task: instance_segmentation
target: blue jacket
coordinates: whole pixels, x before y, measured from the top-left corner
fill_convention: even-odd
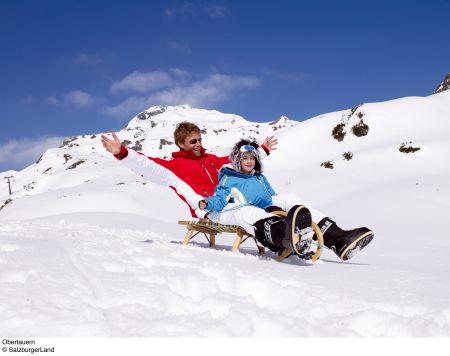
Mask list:
[[[252,205],[263,209],[272,205],[272,196],[276,195],[275,191],[271,187],[267,179],[263,174],[258,172],[250,175],[238,172],[228,167],[223,167],[219,173],[219,182],[215,189],[213,196],[207,199],[208,201],[206,211],[211,212],[220,212],[229,203],[239,203]]]

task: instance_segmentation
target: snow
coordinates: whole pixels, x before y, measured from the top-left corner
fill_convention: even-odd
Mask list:
[[[148,183],[123,167],[100,146],[99,135],[79,137],[72,142],[80,145],[48,150],[39,162],[21,171],[0,173],[0,179],[12,174],[13,201],[0,211],[0,334],[12,337],[85,337],[196,336],[219,337],[237,336],[348,337],[446,337],[450,336],[450,297],[448,252],[450,246],[445,227],[450,211],[450,119],[450,92],[444,92],[427,97],[401,98],[387,102],[363,104],[359,109],[369,129],[367,136],[355,137],[349,128],[360,120],[348,111],[325,114],[300,123],[284,118],[275,124],[285,125],[274,130],[273,125],[249,122],[235,115],[186,107],[164,107],[165,111],[146,120],[133,119],[125,129],[117,133],[121,139],[142,140],[143,151],[151,155],[163,157],[175,149],[173,144],[159,148],[160,137],[171,141],[174,125],[183,119],[197,122],[206,129],[205,146],[214,152],[226,153],[239,137],[251,135],[261,140],[268,134],[276,134],[280,147],[265,160],[266,174],[278,193],[296,193],[316,208],[325,212],[344,228],[368,226],[376,233],[373,242],[350,261],[341,262],[327,249],[315,265],[292,257],[280,263],[275,261],[271,253],[259,257],[253,242],[247,241],[239,253],[230,253],[234,237],[228,233],[218,236],[216,249],[209,248],[206,240],[197,236],[189,246],[181,245],[185,230],[176,221],[189,218],[186,207],[171,190]],[[340,143],[331,136],[332,128],[341,122],[347,122],[345,139]],[[403,141],[422,149],[408,154],[397,150]],[[0,189],[0,208],[9,197],[5,183]],[[333,160],[334,170],[322,168],[320,162]],[[341,154],[347,151],[355,153],[352,160],[344,161]],[[66,168],[81,159],[86,160],[73,169]],[[71,156],[67,163],[64,154]]]

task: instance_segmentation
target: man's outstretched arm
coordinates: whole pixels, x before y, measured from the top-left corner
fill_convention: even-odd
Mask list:
[[[150,182],[175,189],[177,193],[184,197],[187,202],[194,210],[198,208],[198,202],[204,198],[193,191],[194,190],[185,182],[176,176],[171,170],[156,162],[154,158],[149,157],[123,146],[115,133],[112,133],[113,138],[112,140],[103,135],[101,137],[102,143],[106,150],[111,153],[128,168]]]

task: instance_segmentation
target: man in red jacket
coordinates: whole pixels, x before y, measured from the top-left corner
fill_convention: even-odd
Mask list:
[[[176,127],[174,134],[174,140],[180,150],[172,153],[172,159],[168,160],[146,156],[122,145],[116,134],[112,134],[112,141],[102,134],[101,139],[102,143],[106,150],[111,153],[126,166],[142,176],[147,180],[159,184],[171,187],[183,201],[187,203],[193,217],[203,217],[204,212],[198,209],[198,203],[205,197],[213,196],[218,180],[218,172],[223,165],[231,162],[229,156],[220,157],[206,152],[202,145],[201,130],[197,125],[189,122],[181,122]],[[278,142],[272,135],[266,138],[261,146],[260,156],[265,157],[274,149]]]

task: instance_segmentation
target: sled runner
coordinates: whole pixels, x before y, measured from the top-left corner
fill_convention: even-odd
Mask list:
[[[313,245],[313,249],[309,249],[309,252],[306,253],[304,257],[300,256],[299,257],[306,260],[310,260],[313,262],[317,261],[320,257],[322,253],[323,245],[324,247],[323,235],[320,229],[316,223],[312,221],[312,228],[315,233],[317,237],[317,241],[310,241],[311,245]],[[276,258],[277,261],[281,261],[286,258],[290,257],[294,252],[291,250],[286,250],[279,254]],[[271,213],[275,215],[286,217],[288,213],[282,210],[272,210]]]
[[[210,247],[215,247],[216,236],[221,233],[235,233],[236,235],[231,251],[234,252],[238,251],[241,244],[249,238],[253,239],[258,249],[260,255],[265,254],[265,248],[258,243],[254,236],[246,232],[244,229],[237,225],[225,225],[208,221],[197,220],[189,221],[180,220],[178,224],[187,226],[187,231],[183,241],[183,245],[188,245],[191,240],[201,232],[209,242]],[[300,256],[298,257],[314,262],[318,260],[322,252],[323,242],[323,236],[318,226],[313,222],[312,227],[317,237],[317,241],[312,241],[310,250],[304,257]],[[276,257],[276,261],[281,261],[294,253],[290,250],[286,250]],[[272,211],[272,213],[281,216],[285,216],[288,214],[283,211]]]

